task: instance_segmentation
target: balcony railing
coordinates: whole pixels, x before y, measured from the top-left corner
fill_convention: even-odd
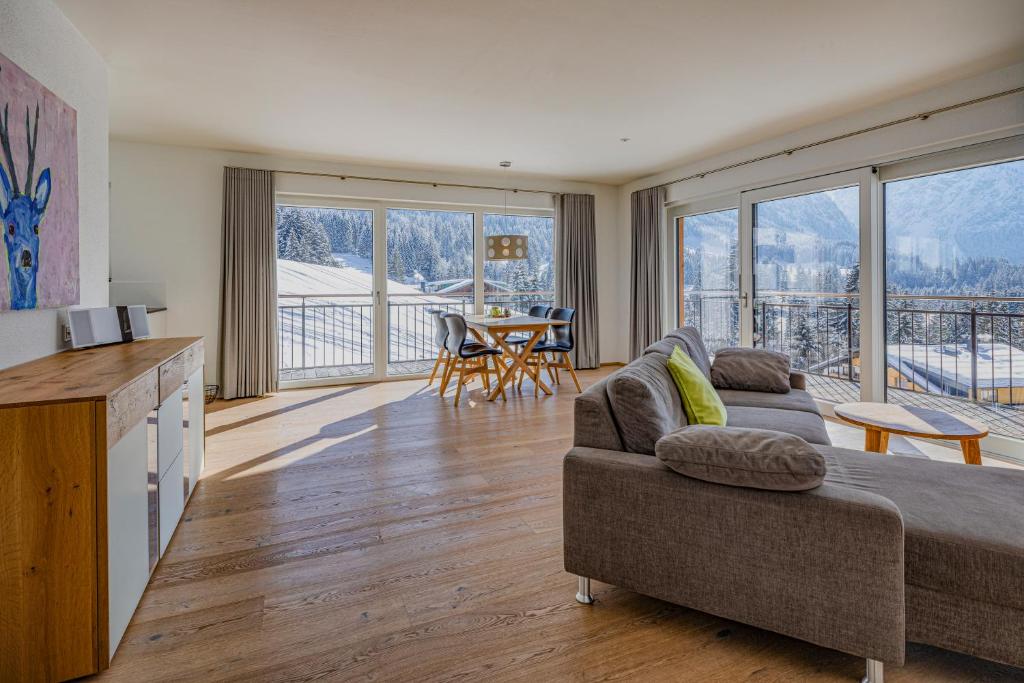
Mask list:
[[[340,294],[278,295],[279,370],[300,370],[332,367],[373,366],[373,309],[372,296],[368,294]]]
[[[280,295],[278,299],[279,370],[283,379],[371,374],[373,370],[374,305],[371,294],[337,294]],[[389,374],[414,374],[428,371],[437,354],[434,338],[434,322],[430,312],[435,309],[465,314],[473,312],[473,295],[450,295],[398,293],[387,296],[387,361]],[[488,293],[485,297],[485,308],[496,305],[524,315],[535,304],[553,304],[553,291],[527,291],[512,293]]]

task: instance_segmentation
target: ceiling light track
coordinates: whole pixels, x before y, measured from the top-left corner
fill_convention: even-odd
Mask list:
[[[919,120],[924,121],[933,116],[1015,94],[1024,93],[1024,86],[1014,88],[939,108],[849,132],[738,162],[707,170],[698,172],[658,184],[653,187],[666,187],[674,184],[696,179],[701,179],[709,175],[735,169],[774,158],[791,155],[796,152],[805,150],[891,127]]]

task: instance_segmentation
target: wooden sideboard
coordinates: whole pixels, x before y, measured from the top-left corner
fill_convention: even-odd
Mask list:
[[[204,465],[203,346],[202,338],[168,338],[61,353],[0,371],[0,679],[26,681],[63,681],[106,669],[156,564],[167,545]]]

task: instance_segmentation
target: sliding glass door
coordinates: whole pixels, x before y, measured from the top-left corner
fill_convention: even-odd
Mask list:
[[[677,296],[677,318],[680,325],[688,325],[700,329],[705,343],[712,354],[720,348],[738,345],[740,332],[739,263],[739,209],[731,208],[676,216]]]
[[[388,208],[386,212],[387,278],[386,282],[387,320],[387,375],[413,375],[429,372],[437,356],[437,348],[434,343],[434,321],[431,311],[438,310],[465,313],[473,312],[475,303],[474,212],[460,211]]]
[[[891,403],[929,407],[967,415],[988,425],[992,433],[1024,439],[1024,241],[1024,159],[894,179],[884,184],[886,354],[887,359],[886,398]]]
[[[322,207],[279,204],[277,208],[277,260],[279,376],[283,382],[334,378],[367,377],[374,375],[374,211],[370,209]]]

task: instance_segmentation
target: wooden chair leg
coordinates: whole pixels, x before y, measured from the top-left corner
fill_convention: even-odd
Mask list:
[[[504,383],[502,380],[502,373],[500,367],[500,363],[497,356],[493,356],[497,381],[499,386],[499,391],[503,401],[507,401],[507,400],[504,388]]]
[[[445,367],[442,376],[439,393],[443,396],[447,389],[451,379],[456,361],[453,356],[449,355],[446,360]]]
[[[518,377],[517,390],[521,392],[523,380],[526,373],[520,368],[518,371]]]
[[[581,393],[581,387],[570,357],[569,353],[563,353],[563,360],[566,368],[570,374],[575,384],[578,393]]]
[[[440,349],[428,381],[428,386],[432,385],[438,370],[442,362],[446,349]]]
[[[556,383],[556,373],[548,361],[548,353],[543,353],[545,354],[541,354],[544,358],[547,372],[552,383]]]
[[[483,357],[481,360],[480,371],[482,375],[482,380],[485,391],[489,393],[491,387],[489,366],[487,362],[487,357]]]
[[[466,381],[466,361],[462,360],[459,366],[459,376],[457,384],[455,399],[455,405],[458,406],[463,385]],[[456,361],[457,365],[460,361]]]

